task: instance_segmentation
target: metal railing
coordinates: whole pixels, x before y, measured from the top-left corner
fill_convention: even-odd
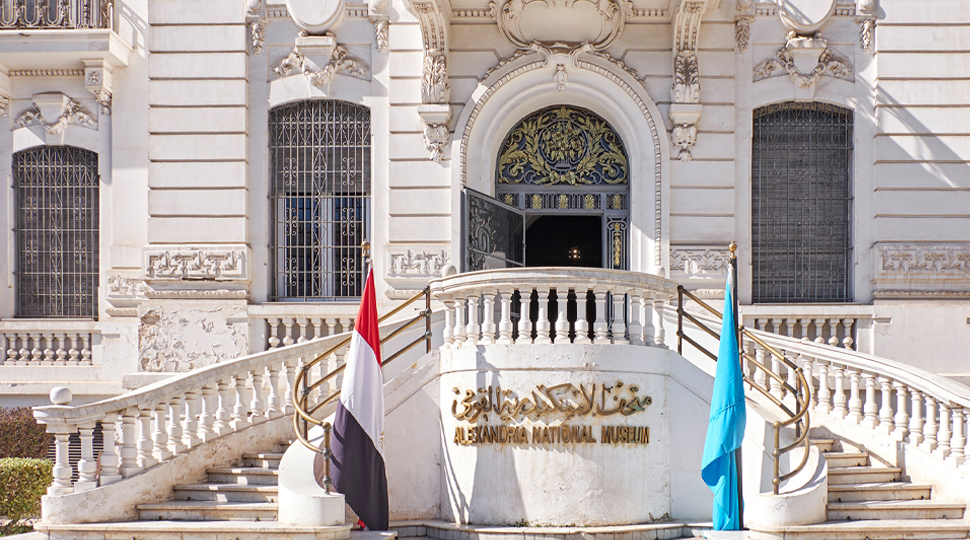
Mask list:
[[[786,420],[773,422],[774,437],[773,460],[773,493],[777,496],[781,484],[794,476],[803,469],[808,459],[810,443],[808,436],[810,425],[809,408],[811,404],[812,387],[806,379],[802,369],[783,354],[743,327],[738,326],[738,343],[743,373],[746,362],[750,369],[742,375],[749,388],[756,390],[776,406],[787,416]],[[678,286],[677,353],[682,354],[684,341],[716,362],[718,357],[684,332],[685,319],[716,340],[720,340],[720,335],[709,327],[698,317],[685,310],[685,297],[695,302],[720,321],[722,314],[682,286]],[[805,447],[800,463],[781,475],[781,457],[799,447]],[[781,430],[794,426],[796,436],[793,443],[781,447]],[[731,270],[737,283],[735,247],[732,243],[731,254]],[[757,352],[753,355],[746,351],[745,339],[749,340]],[[737,293],[734,293],[734,306],[724,306],[737,311]],[[782,365],[789,376],[783,378],[780,373]],[[764,365],[765,354],[771,362],[771,367]],[[764,377],[756,376],[757,369],[764,373]],[[791,396],[789,403],[785,402],[785,396]]]
[[[114,9],[114,0],[0,0],[0,29],[111,29]]]
[[[323,455],[325,464],[324,469],[323,487],[329,494],[331,489],[330,462],[331,455],[330,442],[331,424],[314,418],[314,415],[340,396],[340,388],[324,397],[311,406],[310,398],[314,391],[322,386],[346,369],[346,362],[310,383],[310,370],[349,344],[351,340],[351,334],[309,362],[302,365],[297,373],[292,392],[292,401],[294,405],[293,423],[295,432],[299,441],[308,448]],[[423,320],[425,324],[425,332],[419,337],[381,361],[382,368],[423,342],[426,344],[426,352],[431,352],[431,303],[430,288],[426,288],[386,314],[379,318],[378,323],[382,323],[422,298],[425,300],[425,309],[417,315],[403,323],[381,339],[381,345],[396,337]],[[322,446],[315,446],[309,439],[310,424],[321,426],[324,432]]]

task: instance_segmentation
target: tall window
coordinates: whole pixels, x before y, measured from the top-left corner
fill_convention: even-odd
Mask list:
[[[850,278],[851,250],[850,212],[851,198],[850,184],[853,114],[851,110],[823,103],[791,103],[772,104],[754,111],[752,146],[752,236],[753,302],[851,302]]]
[[[271,245],[274,273],[274,285],[271,300],[338,300],[360,296],[365,275],[361,242],[369,237],[371,138],[370,115],[368,108],[348,102],[316,100],[293,103],[271,109],[269,117],[270,139],[271,195],[273,227]]]
[[[95,152],[67,146],[46,146],[18,152],[13,157],[13,181],[17,204],[17,316],[30,318],[51,317],[97,317],[99,246],[99,190],[98,157]]]

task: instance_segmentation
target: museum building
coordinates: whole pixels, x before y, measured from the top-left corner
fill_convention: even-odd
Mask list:
[[[299,0],[8,0],[0,5],[0,106],[10,129],[0,129],[0,168],[11,175],[0,197],[8,217],[0,291],[0,406],[29,406],[56,437],[54,478],[37,531],[54,538],[348,538],[354,518],[313,468],[323,429],[293,430],[331,415],[368,267],[374,269],[386,358],[406,357],[385,366],[386,460],[392,528],[400,537],[475,540],[602,536],[601,540],[693,537],[710,518],[711,494],[699,477],[726,279],[735,255],[748,419],[742,456],[746,522],[755,538],[964,538],[969,534],[970,466],[965,459],[970,401],[970,102],[970,5],[960,0],[376,0],[369,3]]]

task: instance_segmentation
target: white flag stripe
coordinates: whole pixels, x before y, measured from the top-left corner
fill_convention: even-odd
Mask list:
[[[384,429],[383,382],[382,375],[376,355],[368,343],[355,329],[346,357],[348,361],[342,384],[340,399],[344,406],[370,438],[383,459],[384,453],[382,436]]]

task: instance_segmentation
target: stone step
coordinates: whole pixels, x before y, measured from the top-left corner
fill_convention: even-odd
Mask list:
[[[278,485],[257,485],[210,483],[197,484],[175,485],[175,499],[180,500],[205,501],[240,502],[278,502]]]
[[[174,500],[165,502],[137,505],[137,509],[141,520],[201,521],[274,521],[278,513],[278,505],[274,503],[199,501]]]
[[[511,527],[464,525],[441,521],[401,521],[390,523],[390,529],[396,531],[399,537],[406,538],[427,537],[433,540],[522,540],[526,537],[530,540],[669,540],[693,537],[689,523],[671,522],[635,525],[589,527]]]
[[[915,520],[890,520],[831,521],[813,525],[778,527],[759,526],[756,530],[749,531],[749,540],[899,540],[903,539],[936,540],[948,540],[970,537],[970,520],[942,520],[919,519]]]
[[[820,450],[818,451],[825,453],[833,451],[834,447],[835,441],[834,439],[817,439],[813,438],[809,441]]]
[[[284,454],[281,452],[275,452],[271,453],[243,453],[243,464],[247,467],[258,467],[275,469],[279,467],[279,464]]]
[[[863,466],[868,465],[868,453],[864,452],[827,452],[824,456],[829,467],[842,467]]]
[[[960,519],[964,517],[965,504],[959,503],[947,503],[928,500],[917,500],[915,501],[871,501],[849,502],[829,502],[827,508],[827,519],[832,520],[873,520],[930,519]]]
[[[828,502],[849,502],[883,500],[927,500],[931,498],[932,485],[920,483],[896,482],[887,482],[883,483],[847,484],[829,484],[828,489]]]
[[[394,540],[396,535],[392,532],[384,533],[352,531],[350,524],[333,527],[304,527],[283,525],[276,522],[210,521],[189,522],[181,521],[137,521],[127,522],[88,524],[37,524],[34,528],[48,535],[50,540],[162,540],[221,540],[225,539],[242,540]]]
[[[828,481],[829,485],[891,482],[898,481],[901,470],[900,468],[892,468],[872,467],[868,466],[862,467],[829,467],[828,472]]]
[[[278,470],[259,467],[213,467],[208,469],[208,477],[209,483],[222,483],[256,485],[278,485]]]

